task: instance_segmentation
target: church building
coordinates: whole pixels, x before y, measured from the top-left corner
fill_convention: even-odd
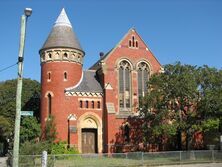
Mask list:
[[[152,74],[160,72],[162,69],[161,65],[140,36],[134,28],[130,29],[116,45],[106,54],[100,53],[99,60],[93,64],[89,69],[83,71],[83,61],[85,54],[69,20],[64,9],[63,9],[55,22],[49,35],[39,52],[41,63],[41,121],[42,129],[44,130],[48,119],[53,116],[56,127],[57,135],[57,140],[65,141],[71,146],[76,147],[80,153],[91,153],[116,152],[117,144],[116,140],[123,140],[121,148],[127,147],[130,143],[131,137],[131,125],[126,119],[130,117],[138,117],[138,110],[139,98],[144,96],[147,90],[147,82]]]

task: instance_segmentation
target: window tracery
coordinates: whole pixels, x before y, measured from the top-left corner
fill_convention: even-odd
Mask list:
[[[147,83],[149,79],[150,72],[148,64],[144,62],[142,62],[138,64],[137,72],[138,76],[138,90],[139,98],[144,97],[144,96],[147,91]]]
[[[131,106],[131,67],[129,63],[125,60],[124,60],[119,63],[119,106],[121,110],[125,110],[130,108]]]

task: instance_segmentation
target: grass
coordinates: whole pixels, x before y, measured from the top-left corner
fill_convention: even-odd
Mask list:
[[[143,158],[142,157],[142,153],[115,154],[87,154],[83,155],[79,154],[71,155],[48,155],[48,167],[86,167],[84,166],[91,167],[122,167],[126,166],[130,167],[141,166],[145,165],[146,166],[167,165],[178,164],[186,164],[203,163],[218,162],[222,162],[222,152],[215,153],[215,159],[212,159],[212,154],[206,154],[202,153],[200,154],[195,153],[195,157],[193,154],[185,153],[181,155],[178,153],[171,154],[166,152],[164,153],[144,153]],[[35,156],[37,157],[29,156],[20,156],[20,167],[30,167],[34,166],[39,167],[41,166],[41,156]]]

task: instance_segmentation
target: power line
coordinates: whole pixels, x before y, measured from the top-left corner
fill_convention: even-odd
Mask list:
[[[0,72],[2,72],[18,64],[18,62],[16,63],[11,65],[0,70]]]

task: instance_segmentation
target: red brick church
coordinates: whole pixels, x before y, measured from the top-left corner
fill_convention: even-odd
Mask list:
[[[64,9],[63,9],[57,19],[48,37],[40,51],[41,67],[41,120],[42,128],[45,128],[46,122],[50,115],[54,117],[57,133],[57,138],[62,141],[66,141],[69,145],[74,146],[82,153],[91,153],[114,152],[115,148],[116,140],[120,140],[117,134],[122,134],[123,146],[129,144],[131,136],[130,124],[125,120],[129,117],[138,116],[138,105],[139,97],[143,97],[147,90],[146,83],[149,79],[150,75],[157,73],[163,69],[158,61],[135,29],[130,29],[116,45],[106,54],[101,53],[98,61],[87,70],[83,70],[83,61],[85,53],[80,44]]]

